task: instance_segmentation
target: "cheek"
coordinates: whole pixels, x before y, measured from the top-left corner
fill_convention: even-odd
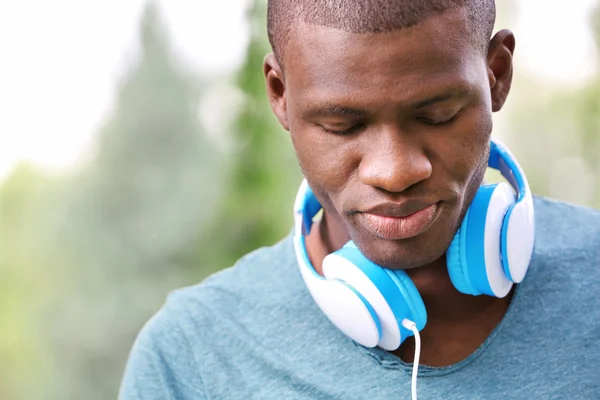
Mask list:
[[[343,202],[338,196],[346,185],[350,176],[344,167],[344,159],[348,156],[339,147],[332,144],[331,138],[327,138],[328,133],[315,132],[318,128],[307,128],[291,125],[290,133],[300,167],[314,194],[320,203],[335,220],[340,221],[340,210]]]
[[[463,171],[468,175],[468,171],[475,172],[478,166],[483,162],[487,163],[487,159],[489,148],[489,142],[493,126],[491,114],[486,111],[486,108],[482,107],[465,115],[456,128],[456,133],[454,134],[456,146],[454,150],[455,154],[461,154],[456,161],[467,170]]]
[[[342,137],[324,132],[318,127],[305,124],[290,123],[290,131],[292,140],[301,169],[313,189],[333,194],[340,191],[345,187],[352,176],[355,154],[351,146],[346,143]]]
[[[487,108],[483,108],[480,112],[474,115],[471,122],[472,129],[470,135],[465,135],[465,141],[466,153],[470,155],[467,159],[470,165],[471,172],[471,179],[480,180],[475,184],[479,185],[481,179],[486,169],[489,156],[489,144],[493,126],[492,114]]]
[[[469,204],[474,196],[478,188],[481,184],[486,170],[489,156],[489,143],[493,125],[492,121],[491,114],[482,110],[478,113],[474,113],[466,128],[463,131],[460,143],[461,148],[459,151],[464,155],[458,158],[457,162],[454,168],[461,183],[463,195],[463,201]]]
[[[460,203],[474,193],[473,187],[477,188],[484,173],[487,165],[487,159],[489,152],[489,141],[492,128],[491,116],[486,113],[483,108],[471,110],[462,116],[450,130],[442,133],[427,133],[435,135],[428,142],[430,152],[429,156],[434,164],[432,185],[438,187],[445,187],[453,193],[453,197]]]

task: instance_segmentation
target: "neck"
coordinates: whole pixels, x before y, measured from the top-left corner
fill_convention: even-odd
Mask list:
[[[467,357],[479,347],[503,318],[513,294],[501,299],[485,296],[474,296],[462,294],[455,289],[448,275],[445,256],[427,265],[406,271],[420,293],[426,307],[428,323],[421,333],[422,342],[421,363],[432,366],[451,365]],[[316,271],[322,275],[322,262],[325,256],[341,248],[349,239],[342,226],[324,212],[323,218],[316,222],[306,240],[309,257]],[[414,341],[411,336],[393,353],[406,361],[412,361],[414,354]]]

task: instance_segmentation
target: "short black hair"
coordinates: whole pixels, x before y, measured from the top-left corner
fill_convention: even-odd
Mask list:
[[[429,17],[449,11],[462,9],[466,12],[469,20],[472,37],[480,44],[482,51],[487,52],[488,45],[493,31],[496,15],[495,0],[268,0],[267,15],[267,26],[269,41],[276,58],[282,67],[282,55],[284,45],[288,42],[295,23],[299,21],[307,23],[339,29],[353,33],[382,33],[409,27],[416,25]]]

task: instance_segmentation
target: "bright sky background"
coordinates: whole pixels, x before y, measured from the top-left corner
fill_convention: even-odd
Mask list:
[[[110,111],[116,88],[116,80],[136,53],[138,24],[144,0],[105,0],[101,1],[79,0],[0,0],[0,180],[4,177],[17,162],[24,159],[50,169],[61,169],[69,166],[85,155],[85,150],[102,121]],[[588,13],[597,0],[550,1],[546,0],[519,0],[519,16],[514,30],[518,39],[519,58],[517,68],[537,77],[560,84],[576,84],[596,73],[594,46],[587,24]],[[162,9],[178,54],[187,64],[201,73],[222,73],[234,70],[242,60],[247,38],[247,27],[244,21],[244,12],[250,0],[161,0]]]

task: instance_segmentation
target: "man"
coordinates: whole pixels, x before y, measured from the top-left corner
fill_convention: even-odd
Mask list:
[[[503,296],[467,295],[457,289],[447,270],[447,251],[479,189],[489,160],[493,112],[501,110],[511,87],[515,38],[508,29],[492,34],[496,10],[493,0],[270,0],[268,15],[269,38],[274,52],[265,58],[264,73],[272,110],[291,137],[305,178],[325,212],[306,238],[306,252],[316,274],[323,275],[323,260],[350,240],[372,262],[390,271],[404,271],[422,298],[427,317],[419,348],[411,335],[396,350],[362,345],[338,330],[318,307],[302,278],[291,235],[274,246],[257,250],[199,285],[172,293],[162,310],[144,327],[132,351],[120,393],[122,399],[385,399],[409,397],[414,354],[421,349],[418,396],[422,399],[600,399],[600,212],[544,199],[535,198],[535,243],[526,278]]]

